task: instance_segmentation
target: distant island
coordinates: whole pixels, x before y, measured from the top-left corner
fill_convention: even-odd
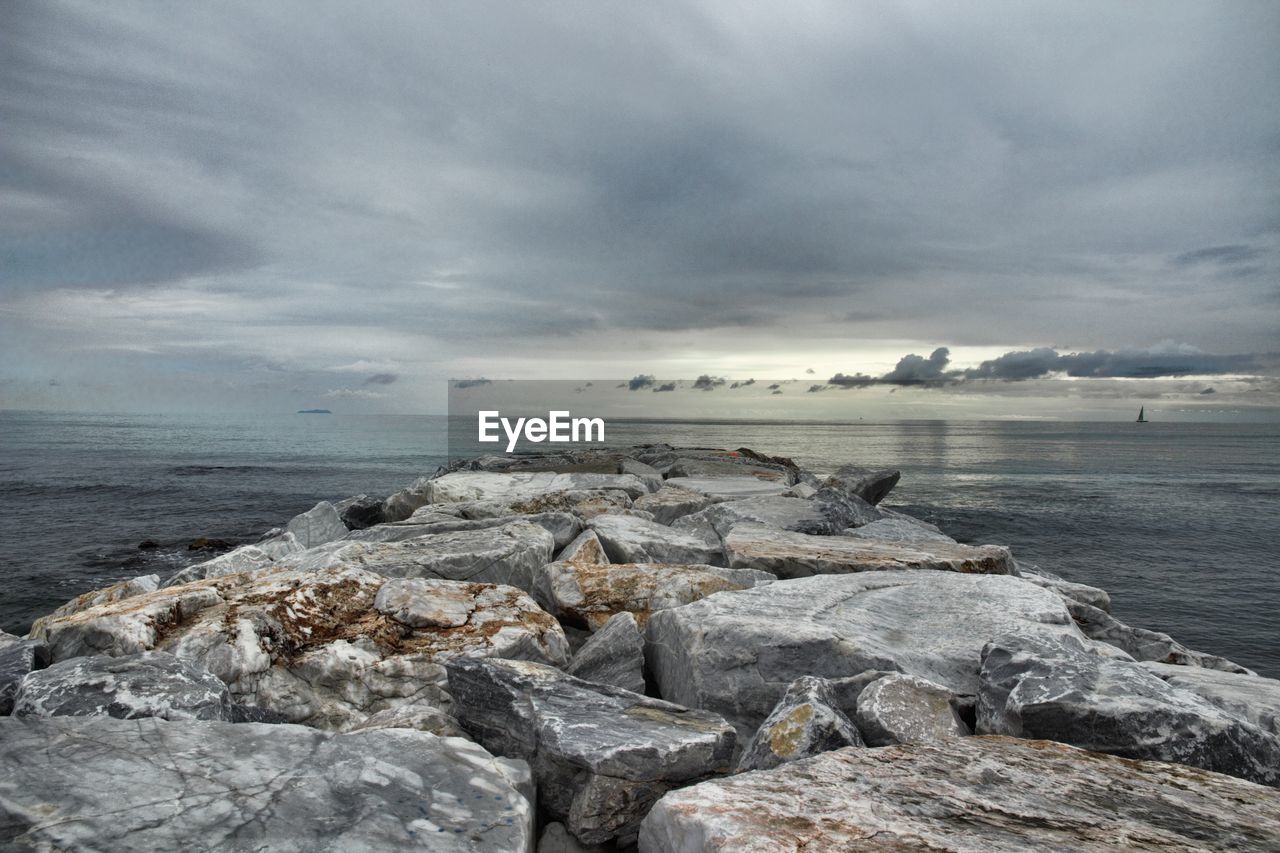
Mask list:
[[[298,410],[297,413],[300,414],[332,414],[331,410],[325,409],[305,409],[303,410]]]

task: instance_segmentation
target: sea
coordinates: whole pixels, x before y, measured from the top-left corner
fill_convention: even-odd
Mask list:
[[[962,542],[1008,544],[1020,561],[1111,592],[1114,615],[1132,625],[1165,632],[1192,648],[1222,655],[1270,677],[1280,677],[1280,424],[1244,424],[1018,421],[781,422],[777,421],[609,421],[606,439],[611,445],[663,441],[678,445],[756,449],[823,473],[845,463],[900,468],[903,479],[884,504],[937,524]],[[209,555],[187,549],[199,537],[246,543],[320,501],[360,494],[384,496],[435,470],[447,457],[446,420],[443,416],[308,414],[250,416],[79,414],[0,411],[0,629],[25,634],[32,620],[80,593],[145,573],[166,575]]]

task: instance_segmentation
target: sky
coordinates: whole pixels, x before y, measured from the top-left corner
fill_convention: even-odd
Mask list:
[[[144,4],[0,3],[0,407],[57,410],[443,412],[451,378],[573,379],[655,377],[732,410],[731,382],[790,383],[759,404],[812,416],[1120,417],[1143,405],[1172,419],[1280,418],[1280,5],[1273,2],[677,3],[315,2]]]

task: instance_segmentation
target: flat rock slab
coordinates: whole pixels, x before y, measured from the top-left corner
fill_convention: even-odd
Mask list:
[[[541,605],[566,623],[597,630],[616,613],[629,612],[642,624],[656,611],[682,606],[718,592],[746,589],[776,580],[773,576],[763,572],[690,564],[642,563],[602,564],[573,560],[546,564],[536,572],[534,597]]]
[[[645,690],[644,667],[644,636],[635,617],[631,612],[619,612],[608,619],[600,629],[590,637],[574,656],[566,670],[570,674],[588,681],[610,685],[642,694]]]
[[[838,489],[850,495],[856,496],[870,504],[875,505],[880,503],[900,480],[900,472],[895,469],[874,469],[853,465],[845,465],[836,470],[825,482],[825,486]]]
[[[521,763],[497,759],[473,742],[395,728],[333,736],[302,726],[58,717],[47,719],[0,718],[0,821],[4,841],[14,849],[145,851],[209,849],[295,851],[428,850],[432,851],[527,850],[533,845],[533,806],[518,787],[526,770]]]
[[[667,485],[701,493],[720,500],[733,500],[742,498],[784,494],[789,488],[788,482],[760,479],[753,476],[721,476],[715,477],[689,476],[687,477],[673,477],[666,480]]]
[[[207,670],[163,652],[150,651],[121,657],[97,656],[73,658],[32,673],[24,679],[15,698],[13,712],[15,716],[109,716],[123,719],[158,717],[170,720],[210,720],[233,721],[232,700],[225,684]]]
[[[634,517],[614,515],[602,515],[591,520],[588,525],[597,534],[611,562],[623,563],[724,564],[724,554],[718,544],[711,544],[703,539],[658,523]]]
[[[507,586],[424,579],[389,579],[371,572],[349,568],[304,572],[270,569],[203,580],[99,606],[38,626],[56,661],[91,654],[126,655],[158,648],[207,668],[227,684],[236,702],[276,712],[287,720],[330,729],[347,729],[372,713],[401,705],[447,702],[439,659],[461,655],[522,657],[564,666],[568,660],[567,642],[558,623],[521,590]]]
[[[1080,637],[1061,599],[1054,593],[1013,577],[945,572],[897,571],[824,576],[777,582],[737,592],[724,592],[682,607],[653,613],[647,623],[647,660],[664,698],[685,705],[713,710],[736,722],[750,736],[780,699],[787,685],[804,674],[836,679],[871,670],[903,671],[926,678],[958,693],[973,695],[977,690],[982,648],[990,639],[1009,632]]]
[[[729,565],[735,568],[749,568],[767,571],[781,578],[795,578],[815,575],[905,569],[923,569],[974,574],[1013,574],[1015,566],[1011,553],[1002,546],[974,546],[934,542],[911,544],[859,539],[842,536],[817,536],[781,530],[763,525],[746,523],[734,526],[723,541]]]
[[[344,539],[348,541],[377,542],[395,542],[427,536],[463,531],[489,529],[520,521],[541,527],[552,535],[555,549],[563,548],[582,531],[582,522],[577,516],[563,512],[544,512],[519,515],[501,515],[493,518],[471,519],[419,511],[405,521],[378,525],[349,533]]]
[[[455,471],[428,481],[424,485],[428,503],[450,503],[466,501],[519,501],[559,492],[591,490],[621,490],[633,499],[650,492],[649,484],[633,474],[532,472],[500,473],[484,471]]]
[[[669,525],[678,519],[699,512],[714,503],[716,499],[699,492],[679,487],[676,480],[665,484],[659,489],[651,494],[640,497],[633,502],[633,508],[652,513],[658,523]]]
[[[529,761],[537,783],[540,804],[549,818],[562,821],[574,836],[586,843],[633,839],[648,808],[668,790],[728,770],[735,742],[733,729],[716,714],[688,709],[621,689],[583,681],[548,666],[526,662],[457,659],[447,663],[456,716],[477,741],[496,754]]]
[[[1132,761],[1094,754],[1055,743],[996,737],[957,738],[940,745],[904,745],[873,749],[846,748],[770,770],[701,783],[666,795],[643,822],[640,838],[641,853],[797,853],[801,851],[910,850],[988,851],[1173,850],[1239,849],[1264,850],[1280,848],[1280,793],[1230,777],[1169,764]]]
[[[753,497],[719,503],[710,506],[688,519],[693,524],[697,518],[704,519],[720,537],[726,536],[733,527],[747,522],[781,530],[820,535],[829,535],[841,532],[860,517],[858,508],[847,498],[828,500],[829,495],[806,499],[787,496]],[[870,516],[860,516],[865,520],[877,518],[878,514],[874,508],[864,505]]]
[[[889,517],[872,521],[862,526],[844,531],[842,535],[862,539],[910,545],[931,545],[935,543],[946,543],[955,544],[956,540],[934,529],[930,525],[905,517]]]
[[[389,577],[413,577],[504,584],[530,591],[534,569],[551,560],[554,549],[554,537],[541,527],[521,521],[490,528],[457,531],[387,543],[342,541],[331,543],[289,556],[277,562],[277,566],[301,571],[335,567],[363,569]]]
[[[1106,658],[1087,652],[1083,641],[1066,637],[1032,637],[1012,635],[999,638],[984,649],[977,705],[977,731],[1033,738],[1049,738],[1096,751],[1132,758],[1176,762],[1280,787],[1280,739],[1247,721],[1233,716],[1195,694],[1170,685],[1136,662]]]
[[[1172,686],[1195,694],[1235,717],[1248,721],[1275,735],[1280,735],[1280,680],[1196,667],[1144,662],[1144,667]]]

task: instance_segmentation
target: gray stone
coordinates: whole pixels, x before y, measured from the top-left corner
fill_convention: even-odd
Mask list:
[[[655,492],[636,499],[633,503],[633,508],[652,513],[658,523],[669,525],[681,518],[699,512],[714,503],[715,499],[699,492],[681,488],[673,483],[668,483]]]
[[[1027,567],[1019,563],[1017,574],[1029,581],[1058,593],[1066,600],[1090,606],[1109,613],[1111,608],[1110,596],[1105,590],[1088,585],[1069,582],[1058,578],[1050,577],[1038,571]]]
[[[65,717],[0,719],[0,826],[8,849],[87,851],[225,850],[320,851],[428,850],[432,851],[527,850],[533,845],[534,819],[531,803],[521,788],[528,772],[523,763],[497,759],[475,743],[402,728],[333,735],[298,726]]]
[[[597,564],[581,561],[547,563],[536,571],[533,595],[543,607],[568,624],[597,630],[616,613],[631,612],[642,625],[652,612],[684,605],[718,592],[743,589],[776,580],[773,576],[763,572],[699,565],[652,563]]]
[[[852,502],[845,499],[828,500],[823,496],[808,499],[780,496],[768,496],[729,501],[709,506],[693,516],[681,520],[683,525],[697,524],[698,517],[705,520],[721,539],[737,524],[752,523],[776,529],[818,535],[830,535],[842,531],[853,522],[855,514]]]
[[[612,853],[617,850],[616,845],[585,845],[569,834],[568,830],[560,822],[552,822],[547,824],[538,842],[536,853]]]
[[[724,565],[724,555],[721,549],[701,539],[663,525],[637,518],[604,514],[591,520],[588,525],[596,532],[610,560],[616,563],[652,563]]]
[[[856,717],[857,702],[862,692],[871,684],[880,679],[889,675],[896,674],[896,670],[879,670],[873,669],[864,671],[856,675],[826,679],[837,706],[852,720]]]
[[[285,528],[285,533],[292,533],[303,548],[309,548],[342,538],[349,532],[336,508],[330,502],[322,501],[310,510],[296,516],[289,521]]]
[[[270,566],[273,562],[273,557],[263,550],[253,545],[239,547],[210,560],[187,567],[168,578],[160,587],[165,588],[176,586],[207,578],[218,577],[235,573],[259,570]],[[55,611],[54,616],[61,615]]]
[[[701,493],[718,500],[734,500],[742,498],[784,494],[790,487],[785,481],[764,480],[751,476],[723,476],[721,477],[688,477],[670,478],[666,481],[667,485]]]
[[[1147,662],[1142,665],[1172,686],[1195,694],[1231,715],[1256,725],[1274,735],[1280,736],[1280,680],[1198,667]]]
[[[864,739],[870,746],[884,746],[903,743],[929,743],[953,737],[967,736],[972,733],[956,712],[951,691],[925,679],[905,674],[891,674],[870,683],[861,693],[857,704],[856,723]]]
[[[643,482],[651,493],[659,490],[663,485],[663,476],[658,470],[647,464],[638,460],[629,458],[622,458],[618,464],[618,473],[635,476]]]
[[[384,501],[382,512],[384,522],[397,522],[408,518],[419,508],[430,502],[429,484],[433,478],[443,473],[443,468],[437,468],[436,472],[431,475],[419,478],[411,485],[390,496]]]
[[[343,523],[348,530],[361,530],[381,524],[387,521],[383,510],[384,500],[370,497],[364,494],[345,499],[335,504],[335,508],[338,512]]]
[[[626,474],[532,472],[498,473],[483,471],[454,471],[427,482],[425,489],[430,499],[428,503],[439,504],[469,501],[525,501],[560,492],[614,490],[622,491],[633,499],[649,492],[649,486],[637,476]]]
[[[1253,671],[1219,656],[1189,649],[1163,633],[1128,626],[1101,609],[1064,595],[1069,612],[1083,633],[1090,638],[1118,648],[1137,660],[1192,666],[1250,675],[1254,675]]]
[[[51,658],[48,646],[43,641],[24,639],[0,631],[0,716],[11,714],[15,696],[23,679],[29,674],[48,666]]]
[[[271,711],[288,720],[328,729],[344,730],[389,707],[426,704],[442,707],[448,702],[440,660],[459,655],[524,657],[562,666],[568,663],[566,640],[557,622],[519,590],[509,586],[422,579],[407,582],[352,568],[307,572],[270,569],[203,580],[96,607],[37,626],[55,661],[98,653],[119,656],[157,648],[206,667],[228,685],[235,702]],[[381,600],[386,611],[378,609],[378,596],[388,582],[393,587]],[[442,614],[432,625],[430,613]]]
[[[492,518],[476,519],[467,519],[434,513],[428,514],[417,513],[406,521],[376,526],[350,533],[345,537],[345,541],[374,542],[397,542],[445,533],[489,529],[520,521],[541,527],[553,536],[553,548],[562,548],[575,538],[582,530],[582,522],[577,516],[563,512],[544,512],[521,515],[500,515]]]
[[[584,680],[610,685],[638,693],[645,692],[644,665],[644,638],[633,613],[623,611],[611,616],[598,631],[592,635],[576,654],[567,669],[568,673]]]
[[[789,487],[793,482],[785,466],[761,462],[737,455],[732,451],[716,451],[713,456],[693,457],[683,453],[666,468],[666,476],[671,479],[704,478],[708,479],[749,477],[763,481],[779,483]]]
[[[959,573],[1010,574],[1014,568],[1013,558],[1007,548],[992,545],[974,546],[935,542],[907,544],[841,536],[818,536],[781,530],[758,524],[744,523],[734,526],[724,538],[725,550],[730,567],[763,570],[785,579],[816,575],[904,569],[926,569]]]
[[[649,807],[666,791],[728,769],[734,746],[733,729],[715,714],[684,708],[614,687],[582,681],[549,666],[531,663],[457,658],[447,663],[456,716],[477,741],[496,754],[528,760],[537,781],[540,804],[548,818],[561,821],[576,838],[585,843],[632,839]]]
[[[520,521],[490,528],[452,532],[388,543],[342,541],[331,543],[276,561],[277,566],[297,570],[337,567],[366,569],[390,577],[417,577],[504,584],[527,590],[531,589],[534,570],[552,559],[554,538],[543,528]]]
[[[571,542],[564,547],[557,556],[557,561],[581,563],[587,565],[601,565],[609,562],[603,546],[594,530],[588,529],[583,531]]]
[[[1132,758],[1175,762],[1240,777],[1271,786],[1280,786],[1280,740],[1253,724],[1238,719],[1193,693],[1170,685],[1137,663],[1115,660],[1088,653],[1082,641],[1068,637],[1033,637],[1010,635],[993,641],[984,649],[977,709],[978,732],[1057,740],[1094,751]]]
[[[872,505],[878,505],[900,480],[900,472],[895,469],[874,469],[851,465],[840,466],[824,483],[824,486],[835,488],[847,494],[855,496]]]
[[[351,732],[388,728],[403,728],[426,732],[443,737],[468,737],[454,717],[440,708],[432,705],[402,705],[377,712],[350,728]]]
[[[956,540],[946,534],[930,529],[931,526],[903,517],[889,517],[872,521],[863,526],[843,531],[843,535],[855,538],[911,545],[930,545],[934,543],[956,544]]]
[[[848,746],[864,746],[856,727],[838,706],[826,679],[809,676],[803,676],[790,684],[782,698],[763,723],[743,752],[737,766],[738,772],[773,768],[782,764]]]
[[[108,716],[125,719],[154,716],[170,720],[231,720],[231,697],[224,683],[208,671],[164,652],[151,651],[122,657],[88,656],[62,661],[28,675],[23,681],[14,700],[13,715],[18,716]]]
[[[1009,632],[1079,636],[1059,596],[1014,577],[919,571],[897,571],[824,576],[774,583],[745,590],[714,595],[685,606],[656,612],[647,621],[645,659],[664,699],[723,714],[750,736],[778,702],[786,685],[802,675],[842,678],[869,670],[897,670],[924,677],[960,694],[976,694],[982,647],[993,637]]]
[[[156,590],[160,585],[159,575],[152,574],[121,581],[104,588],[85,593],[61,605],[44,618],[66,616],[97,605],[121,600]]]
[[[1207,850],[1273,850],[1280,846],[1280,798],[1275,791],[1230,777],[1170,764],[1131,761],[1088,753],[1061,744],[996,737],[958,738],[939,744],[900,745],[876,749],[846,748],[771,770],[706,782],[664,795],[644,821],[639,840],[640,853],[786,853],[875,850],[998,851]]]

